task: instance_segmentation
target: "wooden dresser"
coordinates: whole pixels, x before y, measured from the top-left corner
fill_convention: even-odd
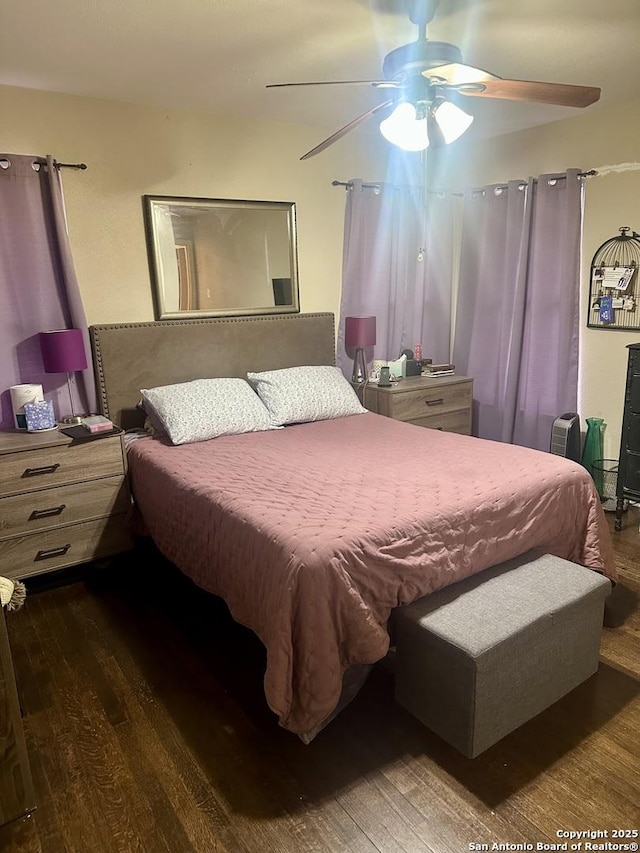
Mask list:
[[[58,431],[31,433],[12,430],[0,432],[0,575],[20,579],[109,556],[133,547],[126,521],[131,502],[126,475],[126,460],[122,434],[86,439],[74,440]]]
[[[359,395],[365,407],[371,411],[399,420],[416,424],[423,427],[470,435],[472,427],[472,409],[473,379],[463,376],[452,375],[441,377],[430,377],[422,376],[405,378],[389,387],[379,387],[375,384],[368,384],[359,390]]]
[[[22,722],[5,617],[5,609],[0,606],[0,826],[34,811],[35,799]]]

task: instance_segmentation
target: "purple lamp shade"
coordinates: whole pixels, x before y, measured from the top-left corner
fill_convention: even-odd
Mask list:
[[[376,316],[368,316],[366,317],[346,317],[345,322],[345,346],[349,348],[368,347],[376,346]]]
[[[67,329],[44,332],[40,333],[40,343],[45,373],[68,373],[86,369],[87,362],[82,330],[78,329]]]

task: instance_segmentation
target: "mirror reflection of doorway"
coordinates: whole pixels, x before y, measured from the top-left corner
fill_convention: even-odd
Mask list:
[[[292,282],[291,278],[274,278],[272,280],[275,306],[287,305],[291,305],[293,300]]]
[[[193,268],[191,246],[186,242],[175,245],[178,270],[179,302],[179,310],[194,310],[198,308],[197,299],[197,291],[195,279],[195,272]]]

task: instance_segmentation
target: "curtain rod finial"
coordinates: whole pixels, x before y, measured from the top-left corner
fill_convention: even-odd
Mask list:
[[[85,170],[89,167],[84,163],[65,163],[59,162],[54,160],[54,164],[55,168],[59,169],[64,168],[68,168],[78,170]]]

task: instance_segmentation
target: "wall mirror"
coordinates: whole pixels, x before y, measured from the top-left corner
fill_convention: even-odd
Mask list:
[[[144,195],[143,199],[156,319],[190,318],[252,314],[299,313],[299,299],[295,206],[293,202],[245,201]]]

